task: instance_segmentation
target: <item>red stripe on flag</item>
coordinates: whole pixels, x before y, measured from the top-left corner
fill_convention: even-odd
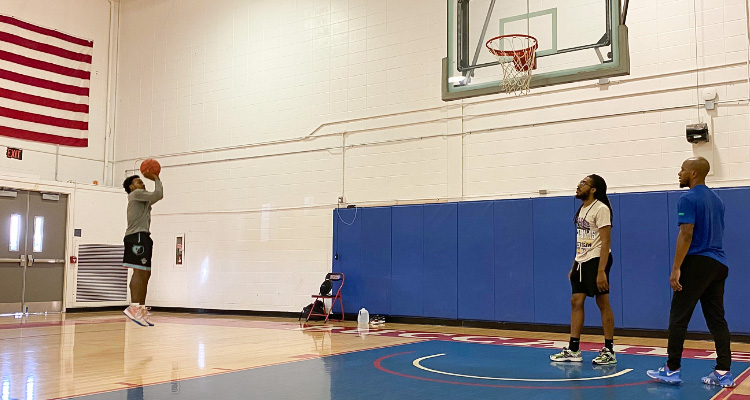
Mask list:
[[[90,71],[87,71],[66,67],[56,64],[25,57],[20,55],[0,50],[0,59],[29,67],[63,75],[75,78],[78,78],[86,80],[90,80]]]
[[[53,135],[49,134],[31,131],[13,128],[0,125],[0,135],[22,139],[55,144],[77,147],[88,147],[88,139],[73,138],[69,137]]]
[[[38,42],[15,35],[5,32],[0,32],[0,41],[2,41],[30,49],[66,58],[71,60],[83,62],[90,64],[92,59],[91,55],[84,54],[71,51],[55,46]]]
[[[0,116],[24,121],[70,129],[87,130],[88,128],[88,123],[83,121],[79,121],[60,118],[44,115],[26,112],[3,107],[0,107]]]
[[[89,96],[89,88],[70,85],[60,83],[39,78],[32,77],[2,69],[0,69],[0,79],[4,79],[13,81],[19,83],[52,90],[64,93],[73,94],[81,96]]]
[[[31,31],[63,40],[79,45],[89,47],[93,47],[93,41],[90,41],[82,39],[54,30],[37,26],[8,16],[0,15],[0,22],[6,23],[12,25]]]
[[[79,112],[88,114],[89,110],[88,104],[80,104],[69,102],[61,101],[44,97],[32,95],[2,88],[0,88],[0,97],[27,103],[53,108],[63,110],[75,112]]]

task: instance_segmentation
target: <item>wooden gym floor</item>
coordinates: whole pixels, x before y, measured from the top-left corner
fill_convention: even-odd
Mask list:
[[[291,395],[309,398],[384,398],[393,387],[413,398],[515,398],[520,397],[592,399],[616,393],[616,398],[661,398],[750,399],[750,352],[750,344],[733,343],[733,372],[744,381],[732,391],[703,386],[693,382],[712,368],[712,342],[687,341],[683,385],[675,387],[649,382],[644,374],[646,368],[655,368],[664,362],[666,340],[616,337],[619,362],[615,370],[600,373],[591,368],[590,360],[601,343],[601,336],[582,336],[585,360],[582,366],[551,367],[546,355],[567,342],[568,335],[563,334],[387,323],[365,332],[357,330],[354,322],[303,324],[294,319],[160,313],[154,317],[155,327],[139,327],[118,312],[31,316],[26,319],[0,317],[0,400],[25,399],[55,399],[85,396],[92,399],[120,399],[197,398],[214,393],[219,398],[287,398]],[[522,375],[567,383],[540,384],[544,379],[508,378],[508,367]],[[526,386],[514,386],[506,381],[524,381]],[[243,386],[253,381],[251,393]],[[457,371],[462,374],[441,372],[435,369]],[[437,367],[451,356],[451,363]],[[427,356],[419,360],[413,359],[420,354]]]

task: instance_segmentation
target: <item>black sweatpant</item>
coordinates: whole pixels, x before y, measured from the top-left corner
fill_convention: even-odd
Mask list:
[[[671,304],[669,323],[668,356],[667,365],[671,371],[680,368],[684,342],[688,324],[698,301],[700,301],[706,323],[714,339],[717,361],[715,369],[729,371],[731,362],[730,334],[726,320],[723,302],[725,282],[728,275],[728,267],[710,257],[694,255],[687,255],[681,266],[680,283],[684,289],[674,292]]]

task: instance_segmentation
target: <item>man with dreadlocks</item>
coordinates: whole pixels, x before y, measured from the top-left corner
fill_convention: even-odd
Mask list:
[[[593,365],[611,365],[617,362],[613,348],[614,318],[609,299],[609,275],[613,260],[610,250],[613,213],[606,193],[607,185],[603,178],[593,173],[580,181],[576,190],[576,198],[582,201],[574,219],[577,230],[576,257],[568,277],[572,285],[571,308],[571,335],[568,347],[563,348],[561,352],[549,356],[552,362],[582,362],[583,358],[579,347],[581,331],[584,323],[584,304],[586,297],[594,297],[601,314],[605,343],[598,356],[593,359]]]

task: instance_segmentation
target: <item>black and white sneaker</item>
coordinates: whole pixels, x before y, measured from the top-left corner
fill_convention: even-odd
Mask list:
[[[605,347],[600,350],[599,355],[592,360],[593,365],[611,365],[617,363],[616,357],[614,352]]]
[[[573,352],[565,346],[560,352],[549,356],[551,361],[556,362],[582,362],[583,358],[580,350]]]

